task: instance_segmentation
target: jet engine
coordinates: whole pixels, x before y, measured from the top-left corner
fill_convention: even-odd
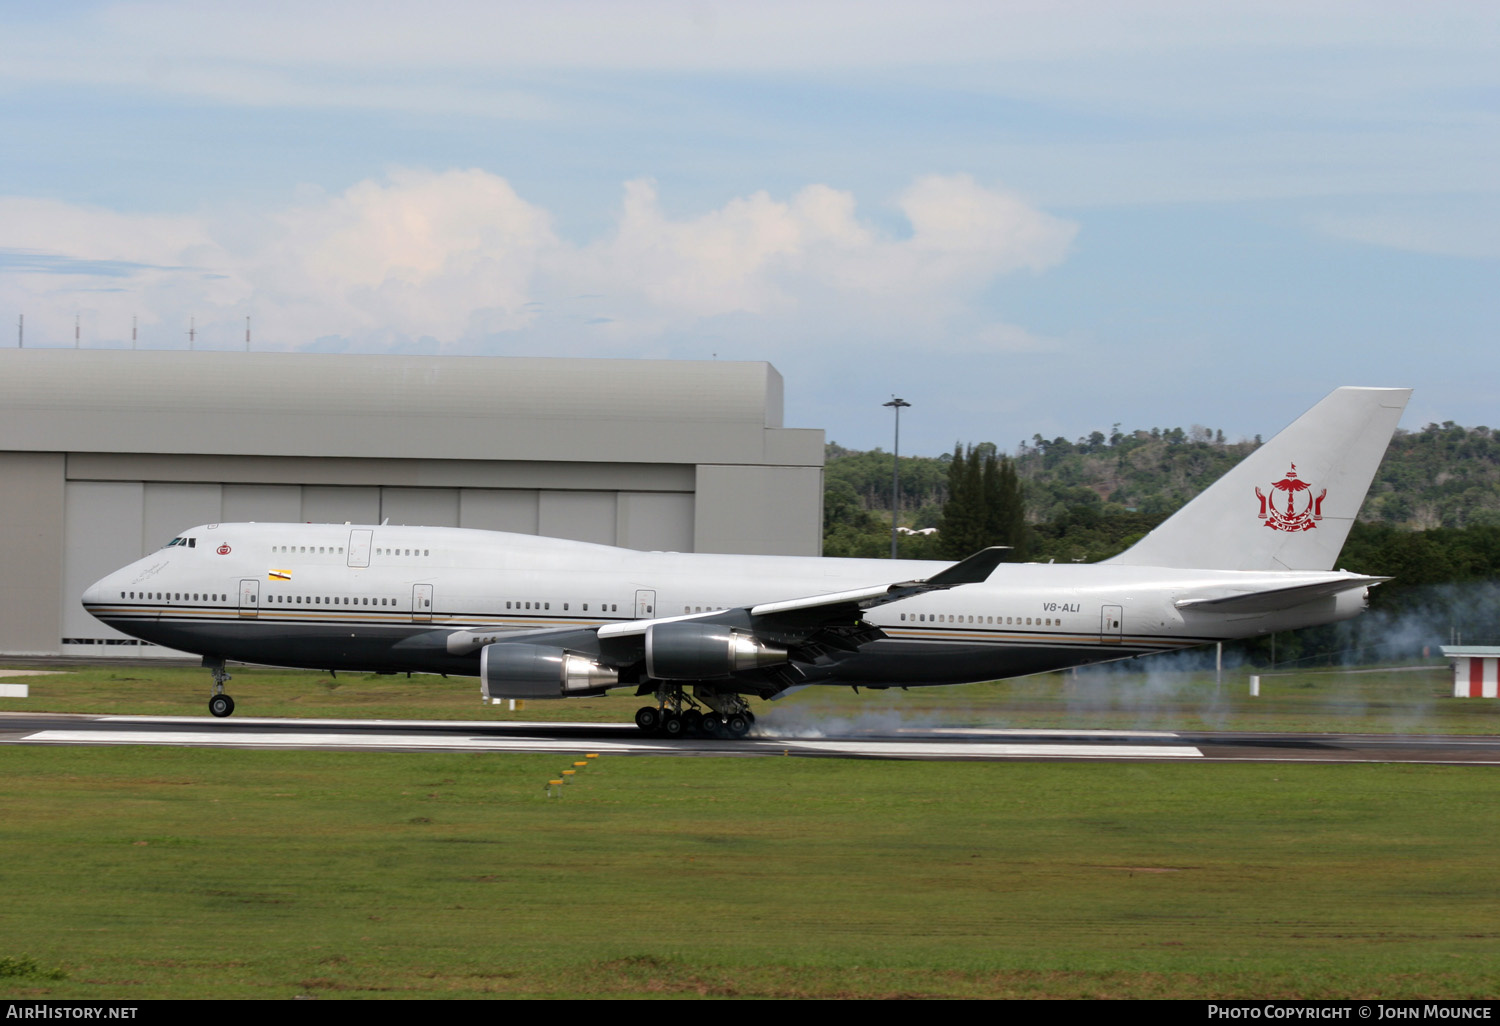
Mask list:
[[[679,621],[653,624],[647,628],[645,639],[646,675],[659,680],[697,680],[727,677],[737,672],[788,661],[788,649],[767,643],[751,633],[720,625]]]
[[[618,671],[603,666],[589,657],[559,648],[519,643],[499,643],[485,646],[480,652],[481,690],[485,698],[521,698],[552,699],[603,691],[620,683]]]

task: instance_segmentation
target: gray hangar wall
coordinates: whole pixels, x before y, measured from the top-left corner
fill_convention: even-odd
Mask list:
[[[87,616],[78,600],[88,583],[164,544],[185,528],[206,523],[293,521],[469,527],[562,537],[642,549],[807,555],[821,552],[823,431],[782,428],[782,379],[768,363],[248,353],[0,349],[0,654],[123,656],[153,654]]]

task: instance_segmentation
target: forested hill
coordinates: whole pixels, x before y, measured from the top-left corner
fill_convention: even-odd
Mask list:
[[[1030,558],[1093,561],[1118,552],[1197,494],[1258,446],[1261,440],[1228,442],[1221,431],[1195,426],[1186,431],[1181,428],[1102,432],[1074,440],[1040,437],[1007,454],[988,442],[972,447],[977,454],[1009,455],[1023,484],[1027,521],[1031,528]],[[1500,525],[1500,431],[1445,422],[1395,434],[1362,511],[1360,521],[1408,531]],[[825,554],[879,556],[888,552],[892,456],[880,450],[859,453],[830,442],[826,449]],[[947,495],[950,455],[901,458],[902,523],[913,528],[937,527]],[[944,558],[935,538],[904,541],[901,554],[915,558]]]

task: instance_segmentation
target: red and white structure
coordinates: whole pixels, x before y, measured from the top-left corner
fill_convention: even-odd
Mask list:
[[[1441,650],[1444,656],[1454,661],[1454,697],[1500,698],[1500,646],[1443,646]]]

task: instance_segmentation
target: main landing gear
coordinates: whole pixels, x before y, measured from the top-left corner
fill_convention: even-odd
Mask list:
[[[213,693],[208,704],[210,713],[215,717],[220,718],[228,717],[233,713],[235,706],[233,698],[224,693],[224,683],[233,678],[226,672],[223,660],[212,662],[205,660],[205,665],[212,669],[214,681]]]
[[[646,734],[671,738],[694,735],[727,739],[747,736],[756,719],[740,695],[722,693],[698,694],[695,699],[684,695],[680,688],[659,690],[656,695],[658,705],[641,707],[635,714],[636,725]],[[698,708],[699,699],[708,709]]]

